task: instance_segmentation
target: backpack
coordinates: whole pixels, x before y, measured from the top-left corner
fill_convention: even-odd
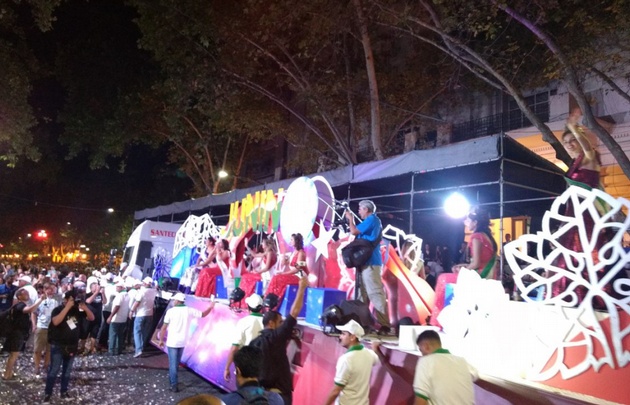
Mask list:
[[[357,238],[341,249],[342,258],[347,268],[354,268],[361,272],[363,264],[368,262],[372,255],[374,250],[378,248],[382,239],[382,234],[383,233],[379,233],[378,238],[372,242],[362,238]],[[376,217],[380,228],[382,232],[382,226],[379,218]]]
[[[267,397],[267,392],[260,387],[256,387],[254,390],[244,389],[240,389],[235,392],[243,399],[240,402],[241,405],[268,405],[269,401]]]
[[[5,337],[9,331],[13,329],[13,306],[10,308],[0,312],[0,337]]]

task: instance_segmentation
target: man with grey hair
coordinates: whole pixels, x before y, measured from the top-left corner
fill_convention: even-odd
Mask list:
[[[379,334],[387,334],[391,332],[391,326],[389,318],[386,297],[381,275],[381,271],[383,263],[380,248],[377,246],[373,251],[371,256],[363,267],[363,269],[356,269],[361,275],[360,289],[362,301],[369,305],[370,301],[373,303],[377,321],[380,325]],[[350,231],[355,237],[365,239],[371,242],[375,242],[381,238],[382,226],[380,219],[375,214],[376,208],[375,204],[370,200],[363,200],[359,202],[358,215],[363,220],[360,224],[355,225],[353,213],[349,210],[346,211],[346,217],[348,220]]]

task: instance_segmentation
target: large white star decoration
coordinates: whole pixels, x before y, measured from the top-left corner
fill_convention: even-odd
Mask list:
[[[334,228],[330,230],[326,230],[324,226],[323,221],[319,221],[319,237],[312,242],[311,245],[316,248],[316,255],[315,260],[317,260],[321,254],[328,260],[328,245],[330,241],[331,241],[336,230]]]

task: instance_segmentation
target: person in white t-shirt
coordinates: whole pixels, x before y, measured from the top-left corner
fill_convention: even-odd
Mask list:
[[[60,303],[55,297],[56,287],[50,283],[44,283],[44,299],[36,311],[36,317],[37,327],[35,332],[33,357],[34,365],[34,374],[39,377],[42,357],[43,357],[43,370],[47,370],[50,364],[50,345],[48,342],[48,329],[52,316],[51,316],[53,309],[57,307]]]
[[[126,327],[127,318],[129,314],[129,298],[125,286],[125,281],[119,280],[116,285],[117,293],[113,301],[111,313],[106,322],[110,325],[108,343],[110,355],[121,355],[124,348],[124,338]]]
[[[165,335],[166,337],[166,344],[169,362],[169,376],[170,390],[173,392],[178,392],[178,369],[182,356],[184,348],[188,339],[189,326],[193,318],[201,318],[205,317],[211,312],[215,304],[213,300],[207,309],[203,312],[185,305],[186,296],[182,293],[177,293],[170,299],[174,301],[173,306],[167,310],[159,336],[159,345],[162,349],[165,344]]]
[[[135,319],[133,329],[135,349],[134,357],[138,357],[142,356],[144,348],[148,342],[150,335],[153,322],[154,303],[157,291],[153,286],[153,281],[151,277],[146,277],[142,282],[141,288],[136,292],[131,305],[131,312],[135,314]]]
[[[478,378],[477,370],[468,364],[464,358],[450,354],[448,350],[442,348],[439,335],[436,331],[428,330],[419,335],[416,342],[423,356],[419,360],[416,367],[413,385],[415,396],[415,405],[448,405],[452,404],[471,405],[475,403],[473,382]]]
[[[229,382],[231,372],[230,370],[233,363],[233,357],[240,347],[247,345],[254,339],[258,337],[264,328],[263,323],[263,316],[261,312],[263,307],[263,300],[261,296],[257,294],[253,294],[245,299],[250,314],[238,320],[236,327],[235,334],[232,342],[232,346],[228,355],[224,372],[224,379]]]
[[[27,275],[23,275],[18,278],[14,285],[27,291],[29,295],[28,305],[32,305],[38,299],[38,295],[37,290],[33,286],[31,277]]]
[[[380,363],[380,360],[375,352],[364,347],[359,340],[365,333],[363,328],[355,320],[350,320],[347,324],[335,327],[342,332],[339,338],[340,342],[343,347],[349,349],[337,360],[336,373],[334,379],[334,386],[331,390],[325,403],[327,405],[337,404],[340,405],[364,405],[369,403],[369,394],[370,380],[372,367]]]

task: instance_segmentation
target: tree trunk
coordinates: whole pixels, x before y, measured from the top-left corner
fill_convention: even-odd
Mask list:
[[[589,129],[593,131],[602,142],[609,150],[620,166],[625,175],[630,179],[630,160],[619,145],[612,137],[608,131],[597,122],[591,108],[579,83],[575,69],[564,53],[551,37],[539,27],[527,18],[516,11],[502,4],[499,4],[496,0],[492,0],[494,4],[530,31],[545,44],[546,47],[553,53],[566,73],[563,79],[562,79],[567,86],[569,92],[576,100],[581,110],[585,120],[585,124]]]
[[[378,87],[375,69],[373,52],[367,26],[367,22],[363,10],[361,0],[352,0],[357,12],[359,26],[366,63],[366,68],[370,92],[371,120],[371,132],[370,137],[376,160],[382,160],[384,157],[382,147],[380,121],[380,108]]]

